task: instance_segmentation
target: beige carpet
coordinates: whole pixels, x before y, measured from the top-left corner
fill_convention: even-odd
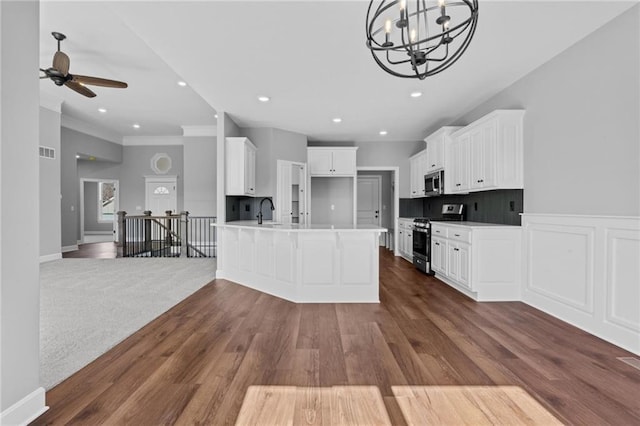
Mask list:
[[[194,292],[215,278],[216,259],[121,259],[63,259],[42,264],[40,268],[41,297],[40,320],[40,375],[41,385],[48,390],[92,361]]]

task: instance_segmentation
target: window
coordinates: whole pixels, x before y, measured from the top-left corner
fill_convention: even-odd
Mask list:
[[[154,190],[154,194],[157,195],[166,195],[170,193],[168,189],[167,188],[163,186],[159,186]]]
[[[98,222],[112,222],[114,219],[115,211],[115,200],[116,192],[115,183],[111,182],[98,182]]]

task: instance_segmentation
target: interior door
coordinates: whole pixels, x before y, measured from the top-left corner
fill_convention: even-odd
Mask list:
[[[177,177],[152,177],[150,178],[146,178],[146,186],[145,209],[151,211],[153,216],[164,216],[166,211],[170,210],[175,214],[177,211]]]
[[[381,226],[381,176],[357,176],[357,224],[368,224]],[[384,245],[383,233],[380,237],[380,245]]]

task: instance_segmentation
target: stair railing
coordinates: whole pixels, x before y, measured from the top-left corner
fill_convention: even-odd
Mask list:
[[[152,216],[152,211],[144,211],[142,215],[128,216],[125,211],[118,211],[118,235],[117,244],[119,257],[216,257],[216,237],[215,228],[210,224],[215,223],[216,217],[190,217],[188,212],[174,214],[170,211],[166,211],[164,216]]]

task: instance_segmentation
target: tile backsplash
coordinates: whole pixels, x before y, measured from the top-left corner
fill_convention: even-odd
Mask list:
[[[443,204],[464,204],[465,221],[514,225],[521,225],[520,215],[523,211],[523,190],[499,190],[478,192],[461,195],[446,195],[435,197],[412,199],[400,199],[400,217],[416,217],[420,216],[437,218],[441,216],[441,209]]]
[[[226,221],[249,220],[257,220],[257,214],[258,216],[260,201],[264,198],[262,197],[257,198],[244,196],[227,196],[226,209]],[[265,201],[263,208],[263,220],[272,220],[272,212],[269,204]]]

